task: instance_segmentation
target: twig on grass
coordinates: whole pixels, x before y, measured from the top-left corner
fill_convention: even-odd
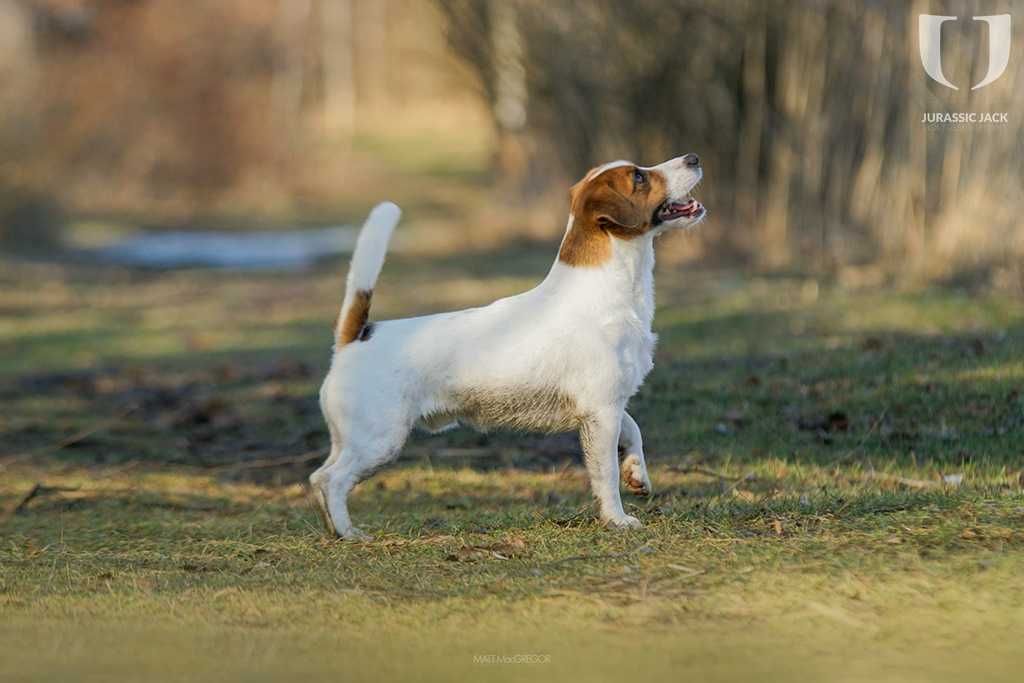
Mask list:
[[[926,480],[902,477],[901,476],[882,473],[871,470],[861,474],[856,477],[862,480],[876,481],[884,483],[890,483],[921,490],[935,489],[943,487],[941,482]]]
[[[855,446],[845,453],[834,460],[832,465],[836,466],[847,461],[862,449],[867,440],[878,428],[887,415],[887,406],[881,412],[876,420],[872,424]]]
[[[21,498],[19,502],[3,513],[1,521],[5,521],[11,517],[24,511],[32,500],[48,495],[57,493],[78,491],[80,487],[54,486],[49,486],[37,482],[27,494]]]
[[[548,567],[553,567],[570,562],[590,560],[599,560],[618,559],[629,556],[651,546],[645,543],[630,550],[614,553],[590,555],[578,555],[565,557],[542,564],[541,566]]]
[[[711,469],[699,466],[669,466],[668,469],[674,472],[686,474],[699,474],[717,479],[725,485],[722,493],[729,494],[734,493],[740,485],[757,478],[755,472],[751,471],[739,477],[731,477]]]
[[[741,477],[737,479],[730,485],[726,491],[728,493],[733,493],[736,491],[740,484],[748,482],[756,479],[756,475],[752,470]]]
[[[147,508],[202,512],[218,512],[222,514],[235,514],[245,507],[237,504],[230,506],[215,502],[195,501],[196,496],[182,495],[172,492],[160,493],[157,498],[140,495],[140,489],[132,487],[85,489],[79,486],[46,485],[38,481],[17,503],[0,512],[0,523],[5,523],[12,517],[27,511],[31,502],[47,496],[56,496],[63,493],[74,493],[78,495],[63,498],[60,502],[67,506],[119,499],[132,505]]]
[[[55,443],[38,448],[8,456],[0,460],[0,465],[4,466],[46,453],[58,451],[78,443],[91,436],[107,429],[120,421],[138,409],[138,405],[131,404],[109,419],[75,433]]]
[[[264,469],[300,465],[315,461],[325,457],[324,451],[320,449],[305,452],[296,456],[280,458],[272,458],[256,459],[223,465],[219,465],[211,468],[215,470],[237,471],[241,470]]]
[[[711,469],[699,466],[683,466],[671,465],[666,468],[670,471],[685,474],[699,474],[718,479],[724,482],[729,482],[733,481],[734,477],[730,477]]]

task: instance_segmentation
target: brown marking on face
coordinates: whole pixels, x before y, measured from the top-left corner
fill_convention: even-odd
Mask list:
[[[597,266],[611,258],[612,238],[633,239],[644,234],[650,229],[654,212],[667,197],[665,177],[659,172],[640,168],[632,163],[612,168],[597,174],[592,170],[570,190],[570,211],[575,219],[564,239],[559,252],[559,259],[566,264],[576,266]]]
[[[352,304],[344,317],[339,318],[336,329],[336,345],[341,346],[362,338],[363,331],[366,326],[372,297],[372,290],[356,290]],[[369,339],[369,333],[365,338]]]

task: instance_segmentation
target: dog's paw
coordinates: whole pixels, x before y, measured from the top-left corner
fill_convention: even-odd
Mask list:
[[[626,487],[632,494],[640,496],[647,496],[651,494],[651,486],[649,476],[644,466],[640,460],[636,455],[629,455],[621,462],[621,477]]]
[[[351,526],[346,529],[339,531],[338,536],[345,541],[362,542],[369,542],[373,540],[373,536],[354,526]]]
[[[611,518],[604,521],[609,528],[618,530],[635,529],[642,528],[643,524],[636,517],[629,515],[623,515],[620,517]]]

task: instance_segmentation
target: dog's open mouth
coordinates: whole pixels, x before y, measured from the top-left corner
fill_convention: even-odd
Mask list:
[[[692,198],[686,198],[685,200],[677,202],[678,201],[667,200],[655,210],[653,221],[654,225],[682,218],[692,218],[698,216],[703,213],[705,209],[700,202]]]

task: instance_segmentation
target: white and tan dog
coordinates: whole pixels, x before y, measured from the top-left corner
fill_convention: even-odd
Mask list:
[[[592,170],[571,189],[571,211],[557,259],[546,278],[532,290],[478,308],[407,319],[367,323],[371,295],[385,257],[388,240],[402,212],[389,202],[375,207],[362,229],[352,260],[338,323],[333,363],[320,391],[320,403],[330,431],[331,452],[322,466],[309,479],[329,531],[349,540],[366,537],[351,523],[346,500],[354,485],[396,458],[413,426],[437,431],[461,422],[480,428],[502,427],[549,432],[578,430],[593,491],[604,523],[619,528],[640,527],[640,521],[624,511],[619,492],[620,467],[625,486],[641,496],[651,492],[639,427],[624,409],[651,369],[656,336],[652,333],[654,237],[668,230],[695,225],[707,215],[703,206],[688,194],[703,176],[698,156],[689,153],[650,168],[619,160]]]

